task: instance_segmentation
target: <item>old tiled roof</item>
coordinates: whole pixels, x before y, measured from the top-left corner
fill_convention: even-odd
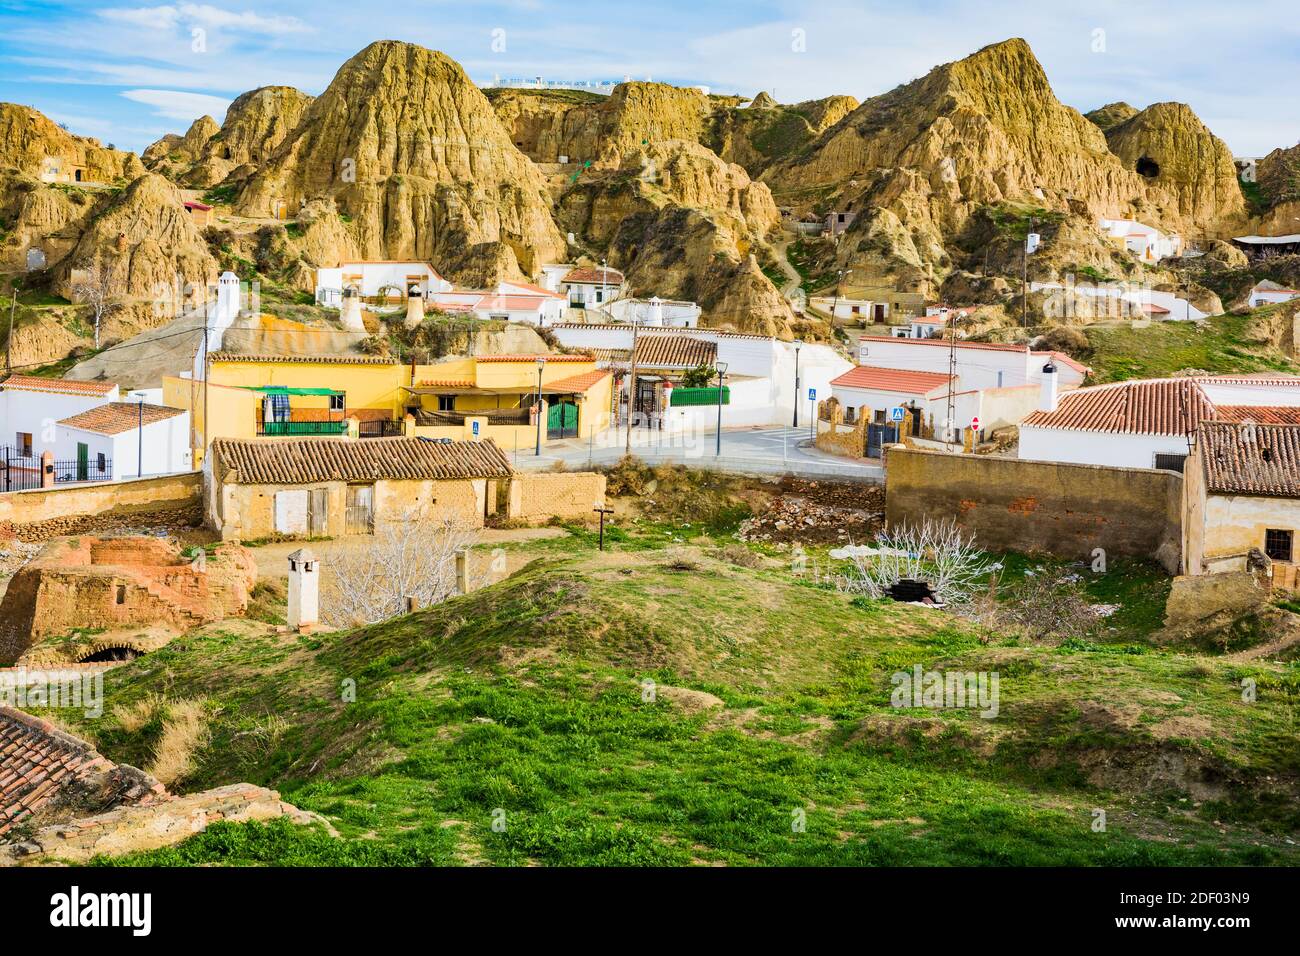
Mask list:
[[[624,363],[630,362],[631,356],[631,349],[605,348],[589,348],[585,350],[590,353],[597,362]]]
[[[1235,405],[1218,405],[1214,415],[1215,420],[1227,422],[1252,422],[1260,424],[1285,424],[1300,425],[1300,407],[1282,407]]]
[[[222,350],[211,353],[210,361],[258,363],[288,363],[334,365],[344,364],[355,365],[391,365],[396,364],[392,358],[379,356],[337,354],[325,355],[306,354],[284,355],[258,354],[246,354]]]
[[[492,440],[439,442],[416,438],[397,437],[366,439],[247,440],[217,439],[211,444],[215,472],[221,480],[242,484],[305,484],[325,481],[438,480],[509,477],[513,472],[506,456]]]
[[[1195,431],[1200,422],[1213,416],[1214,408],[1193,379],[1165,379],[1126,382],[1093,387],[1064,393],[1055,412],[1036,411],[1023,420],[1023,426],[1128,434],[1182,435]]]
[[[7,389],[93,397],[101,397],[107,395],[116,387],[115,383],[96,381],[83,381],[47,378],[38,376],[18,375],[10,375],[0,383],[0,390]]]
[[[638,337],[635,359],[638,365],[650,368],[694,368],[702,364],[713,365],[717,357],[717,345],[713,342],[686,336],[653,334]]]
[[[47,722],[17,709],[0,705],[0,835],[59,795],[65,787],[81,779],[114,771],[115,765],[102,756],[85,741],[69,735]],[[154,780],[155,787],[151,790],[121,795],[135,801],[165,793]]]
[[[1204,422],[1198,430],[1198,442],[1208,490],[1214,493],[1293,498],[1300,498],[1300,425],[1266,425],[1216,422]]]
[[[858,366],[832,380],[831,386],[906,393],[911,394],[924,394],[949,382],[950,376],[944,373],[894,369],[869,366]]]
[[[560,280],[564,283],[621,285],[624,280],[623,274],[613,269],[590,268],[585,267],[573,269]]]
[[[57,424],[105,435],[115,435],[135,429],[141,424],[148,425],[184,414],[183,409],[166,406],[128,402],[111,402],[62,420]]]
[[[542,390],[544,394],[564,394],[583,393],[613,373],[608,369],[598,369],[592,371],[560,379],[543,385]]]

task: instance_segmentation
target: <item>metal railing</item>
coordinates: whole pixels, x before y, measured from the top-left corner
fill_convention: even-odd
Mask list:
[[[404,425],[402,421],[392,420],[360,420],[359,425],[359,438],[401,437],[404,433]]]
[[[42,458],[35,455],[17,454],[22,450],[9,446],[0,446],[0,492],[32,490],[42,487]],[[52,464],[53,483],[95,482],[111,480],[113,475],[113,462],[111,458],[97,456],[83,460],[54,460]]]
[[[463,425],[468,418],[485,418],[488,424],[522,424],[526,425],[531,423],[530,411],[528,407],[512,409],[489,409],[473,411],[427,410],[417,413],[417,425]]]
[[[257,423],[256,434],[260,437],[291,437],[336,436],[346,434],[348,429],[347,421],[259,421]]]

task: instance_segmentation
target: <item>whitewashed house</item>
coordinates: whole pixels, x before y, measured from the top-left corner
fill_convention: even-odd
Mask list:
[[[1269,280],[1262,280],[1251,290],[1248,301],[1250,308],[1257,308],[1264,305],[1287,302],[1300,296],[1300,289],[1287,288]]]
[[[868,366],[858,366],[830,381],[831,394],[845,410],[845,422],[851,424],[864,418],[875,423],[890,422],[892,410],[899,407],[929,411],[932,402],[947,393],[950,385],[958,383],[946,373],[901,370]]]
[[[95,381],[75,381],[14,374],[0,382],[0,449],[6,449],[15,457],[27,458],[38,457],[54,447],[57,423],[62,419],[88,411],[109,402],[116,402],[120,396],[119,387],[115,383]]]
[[[550,326],[564,320],[567,303],[566,297],[529,283],[511,281],[498,283],[494,290],[452,290],[431,292],[426,298],[430,306],[444,312],[469,315],[479,319],[524,323],[536,326]]]
[[[637,326],[635,333],[639,352],[645,354],[647,341],[659,337],[711,345],[712,362],[725,364],[730,403],[723,406],[723,426],[792,425],[796,401],[799,406],[800,422],[806,424],[815,402],[831,395],[830,381],[853,367],[829,346],[787,342],[770,337],[720,330],[676,327],[659,330]],[[590,350],[603,364],[615,368],[620,388],[626,391],[635,327],[623,324],[565,324],[553,328],[558,341],[566,347]],[[709,416],[716,423],[717,406],[672,406],[672,413],[664,418],[665,430],[685,430],[708,425]],[[647,369],[638,372],[638,391],[642,391],[657,378],[670,379],[671,375],[658,375]],[[693,355],[683,367],[698,364],[698,356]],[[810,389],[816,392],[815,400],[807,397]],[[798,363],[798,383],[796,389],[796,355]]]
[[[1181,255],[1184,247],[1183,240],[1178,235],[1166,235],[1159,230],[1133,220],[1100,218],[1099,228],[1107,238],[1140,258],[1143,262],[1154,263],[1166,258]]]
[[[1187,299],[1172,292],[1155,290],[1146,286],[1123,282],[1093,284],[1077,283],[1071,275],[1065,282],[1031,282],[1031,292],[1043,292],[1048,294],[1044,307],[1045,314],[1056,319],[1081,314],[1094,319],[1118,318],[1146,318],[1177,321],[1198,321],[1210,315],[1192,305]]]
[[[356,289],[361,298],[387,297],[405,300],[409,289],[414,285],[424,297],[435,292],[451,291],[452,284],[441,277],[429,263],[418,261],[394,261],[359,260],[341,262],[335,267],[318,269],[315,293],[317,304],[336,307],[341,306],[343,290],[350,287]]]
[[[693,302],[680,300],[664,300],[657,297],[648,299],[632,298],[620,298],[608,303],[602,311],[615,322],[648,326],[696,328],[702,311],[699,305]]]
[[[1190,377],[1119,382],[1085,388],[1063,394],[1044,386],[1040,408],[1019,423],[1019,455],[1022,459],[1139,468],[1158,468],[1181,471],[1193,436],[1202,421],[1266,422],[1292,419],[1300,407],[1300,377],[1269,374]]]
[[[563,276],[560,282],[560,292],[567,296],[570,305],[576,308],[596,308],[622,295],[625,285],[625,277],[620,271],[602,267],[579,267],[571,270]]]
[[[189,413],[182,409],[140,402],[114,402],[107,403],[58,421],[52,451],[55,460],[66,474],[55,475],[60,480],[96,480],[109,481],[191,471],[191,443]]]

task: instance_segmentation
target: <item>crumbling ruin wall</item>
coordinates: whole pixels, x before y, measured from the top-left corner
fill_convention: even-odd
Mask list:
[[[23,540],[44,540],[61,535],[92,533],[111,529],[161,523],[178,526],[197,526],[201,521],[202,473],[193,473],[108,483],[16,492],[0,493],[0,534],[9,533]]]
[[[605,499],[606,479],[604,475],[590,472],[517,474],[510,480],[508,518],[526,521],[544,521],[553,518],[587,521],[592,520],[598,503],[603,506]]]
[[[116,539],[79,538],[54,542],[12,577],[0,606],[0,666],[15,663],[38,639],[70,633],[75,628],[93,627],[106,629],[163,624],[181,631],[245,612],[256,580],[256,565],[249,551],[235,544],[221,544],[199,563],[183,557],[175,545],[157,538],[127,537]]]

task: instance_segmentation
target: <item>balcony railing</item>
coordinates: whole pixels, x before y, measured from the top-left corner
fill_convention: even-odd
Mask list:
[[[348,426],[347,421],[258,421],[256,434],[261,437],[286,437],[337,436],[347,434]]]

